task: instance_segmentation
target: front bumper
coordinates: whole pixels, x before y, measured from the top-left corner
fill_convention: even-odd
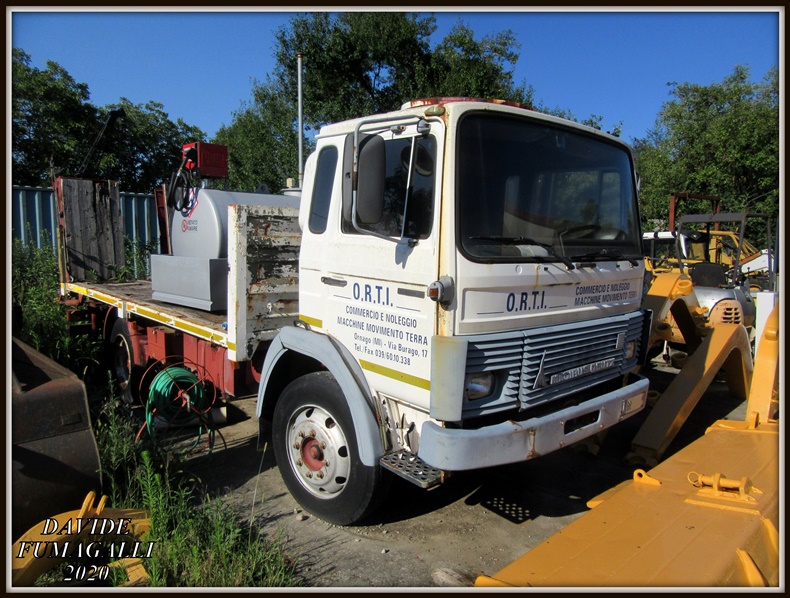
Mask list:
[[[472,470],[528,460],[551,452],[589,437],[641,411],[646,403],[649,381],[641,375],[630,374],[630,383],[623,387],[580,404],[553,413],[519,422],[509,421],[476,429],[455,429],[442,427],[430,420],[422,425],[418,455],[426,463],[436,468],[447,471]],[[581,427],[565,425],[575,421],[584,422]]]

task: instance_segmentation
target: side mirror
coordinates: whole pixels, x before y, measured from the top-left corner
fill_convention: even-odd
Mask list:
[[[356,195],[353,208],[358,223],[370,225],[380,222],[383,214],[386,165],[385,154],[385,146],[383,138],[377,135],[368,135],[360,140],[356,186]]]

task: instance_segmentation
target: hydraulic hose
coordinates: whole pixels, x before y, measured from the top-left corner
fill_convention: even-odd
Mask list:
[[[189,160],[194,163],[197,159],[197,152],[193,146],[187,150],[177,171],[172,174],[167,199],[167,204],[172,207],[181,212],[190,208],[191,200],[189,196],[193,180],[199,178],[199,174],[196,167],[192,169],[184,168]],[[178,199],[177,189],[179,185],[179,180],[184,191]]]

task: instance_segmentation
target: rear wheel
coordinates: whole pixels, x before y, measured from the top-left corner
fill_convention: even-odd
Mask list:
[[[135,394],[134,390],[133,373],[136,374],[134,351],[129,330],[125,320],[119,317],[113,325],[109,340],[111,348],[111,367],[114,380],[121,399],[128,404],[132,404]]]
[[[339,525],[351,525],[363,519],[377,507],[385,491],[383,473],[378,465],[366,466],[360,461],[357,441],[350,411],[340,386],[328,372],[316,372],[300,377],[286,387],[275,406],[272,435],[275,455],[283,480],[293,496],[303,508],[325,521]]]

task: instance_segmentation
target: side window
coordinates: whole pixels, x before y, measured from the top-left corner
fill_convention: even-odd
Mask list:
[[[331,146],[323,149],[319,155],[317,164],[308,224],[311,232],[315,234],[322,234],[327,229],[328,216],[338,158],[338,151],[336,147]]]
[[[436,144],[435,138],[430,136],[389,139],[385,141],[386,169],[384,187],[384,208],[380,222],[365,226],[369,230],[389,237],[398,238],[403,237],[424,239],[430,235],[433,217]],[[349,213],[344,213],[342,229],[345,233],[357,234],[351,223]]]

